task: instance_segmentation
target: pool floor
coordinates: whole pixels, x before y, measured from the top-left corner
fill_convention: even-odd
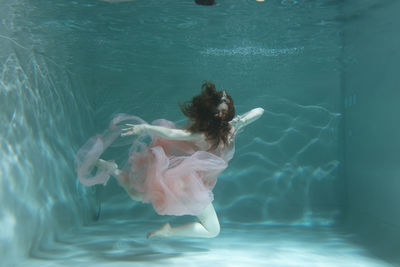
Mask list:
[[[91,225],[79,228],[59,236],[53,241],[43,244],[32,250],[31,257],[17,266],[150,266],[293,266],[376,266],[383,267],[392,265],[373,257],[365,250],[351,241],[352,235],[339,232],[329,227],[310,227],[280,226],[241,224],[222,224],[220,236],[213,239],[185,238],[157,239],[146,240],[146,233],[159,227],[162,223],[147,222],[107,220],[97,222]]]

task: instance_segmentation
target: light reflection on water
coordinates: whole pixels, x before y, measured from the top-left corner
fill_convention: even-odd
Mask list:
[[[285,55],[291,55],[296,53],[300,53],[303,47],[295,48],[289,48],[269,49],[258,47],[247,46],[245,47],[236,47],[231,49],[209,48],[200,53],[209,56],[262,56],[271,57]]]

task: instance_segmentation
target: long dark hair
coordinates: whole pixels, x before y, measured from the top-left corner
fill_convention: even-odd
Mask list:
[[[187,129],[189,131],[194,133],[199,132],[204,133],[208,141],[212,143],[214,149],[222,142],[225,146],[229,141],[228,139],[231,128],[229,122],[235,117],[235,110],[232,97],[224,91],[217,91],[215,85],[211,82],[205,82],[200,89],[202,89],[201,94],[193,97],[191,101],[187,101],[182,105],[180,107],[184,115],[190,119],[191,123]],[[229,107],[223,116],[218,116],[218,106],[223,102]]]

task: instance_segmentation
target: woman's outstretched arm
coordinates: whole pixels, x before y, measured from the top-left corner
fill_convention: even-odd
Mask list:
[[[179,129],[173,129],[160,126],[145,124],[134,125],[132,124],[125,124],[129,127],[122,130],[121,136],[138,135],[145,133],[156,135],[166,139],[175,140],[194,140],[202,138],[204,136],[200,133],[192,133],[188,131]]]
[[[235,131],[237,131],[241,128],[253,122],[259,118],[261,117],[264,112],[264,109],[262,108],[255,108],[242,115],[239,115],[232,120],[231,119],[230,124],[234,127]]]

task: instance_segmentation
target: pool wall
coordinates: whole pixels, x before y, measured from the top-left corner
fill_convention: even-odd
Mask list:
[[[86,134],[94,127],[94,112],[85,90],[88,82],[69,70],[64,64],[71,53],[65,47],[57,45],[57,41],[48,39],[32,23],[38,11],[26,2],[2,1],[0,11],[1,22],[0,27],[0,146],[1,153],[0,176],[0,250],[1,266],[9,266],[32,254],[34,250],[38,251],[52,240],[56,240],[58,234],[90,220],[90,200],[77,184],[74,169],[74,155],[79,145],[87,138]]]
[[[400,186],[400,126],[399,121],[400,107],[399,103],[400,95],[399,85],[400,53],[400,38],[398,31],[400,24],[400,18],[396,15],[400,9],[400,3],[396,1],[363,1],[359,0],[345,6],[343,14],[345,20],[343,34],[344,39],[343,60],[344,71],[342,85],[344,96],[344,141],[345,169],[348,192],[347,196],[346,215],[347,220],[353,231],[361,234],[366,242],[377,250],[381,254],[395,255],[394,251],[399,251],[400,245],[400,196],[399,192]]]

